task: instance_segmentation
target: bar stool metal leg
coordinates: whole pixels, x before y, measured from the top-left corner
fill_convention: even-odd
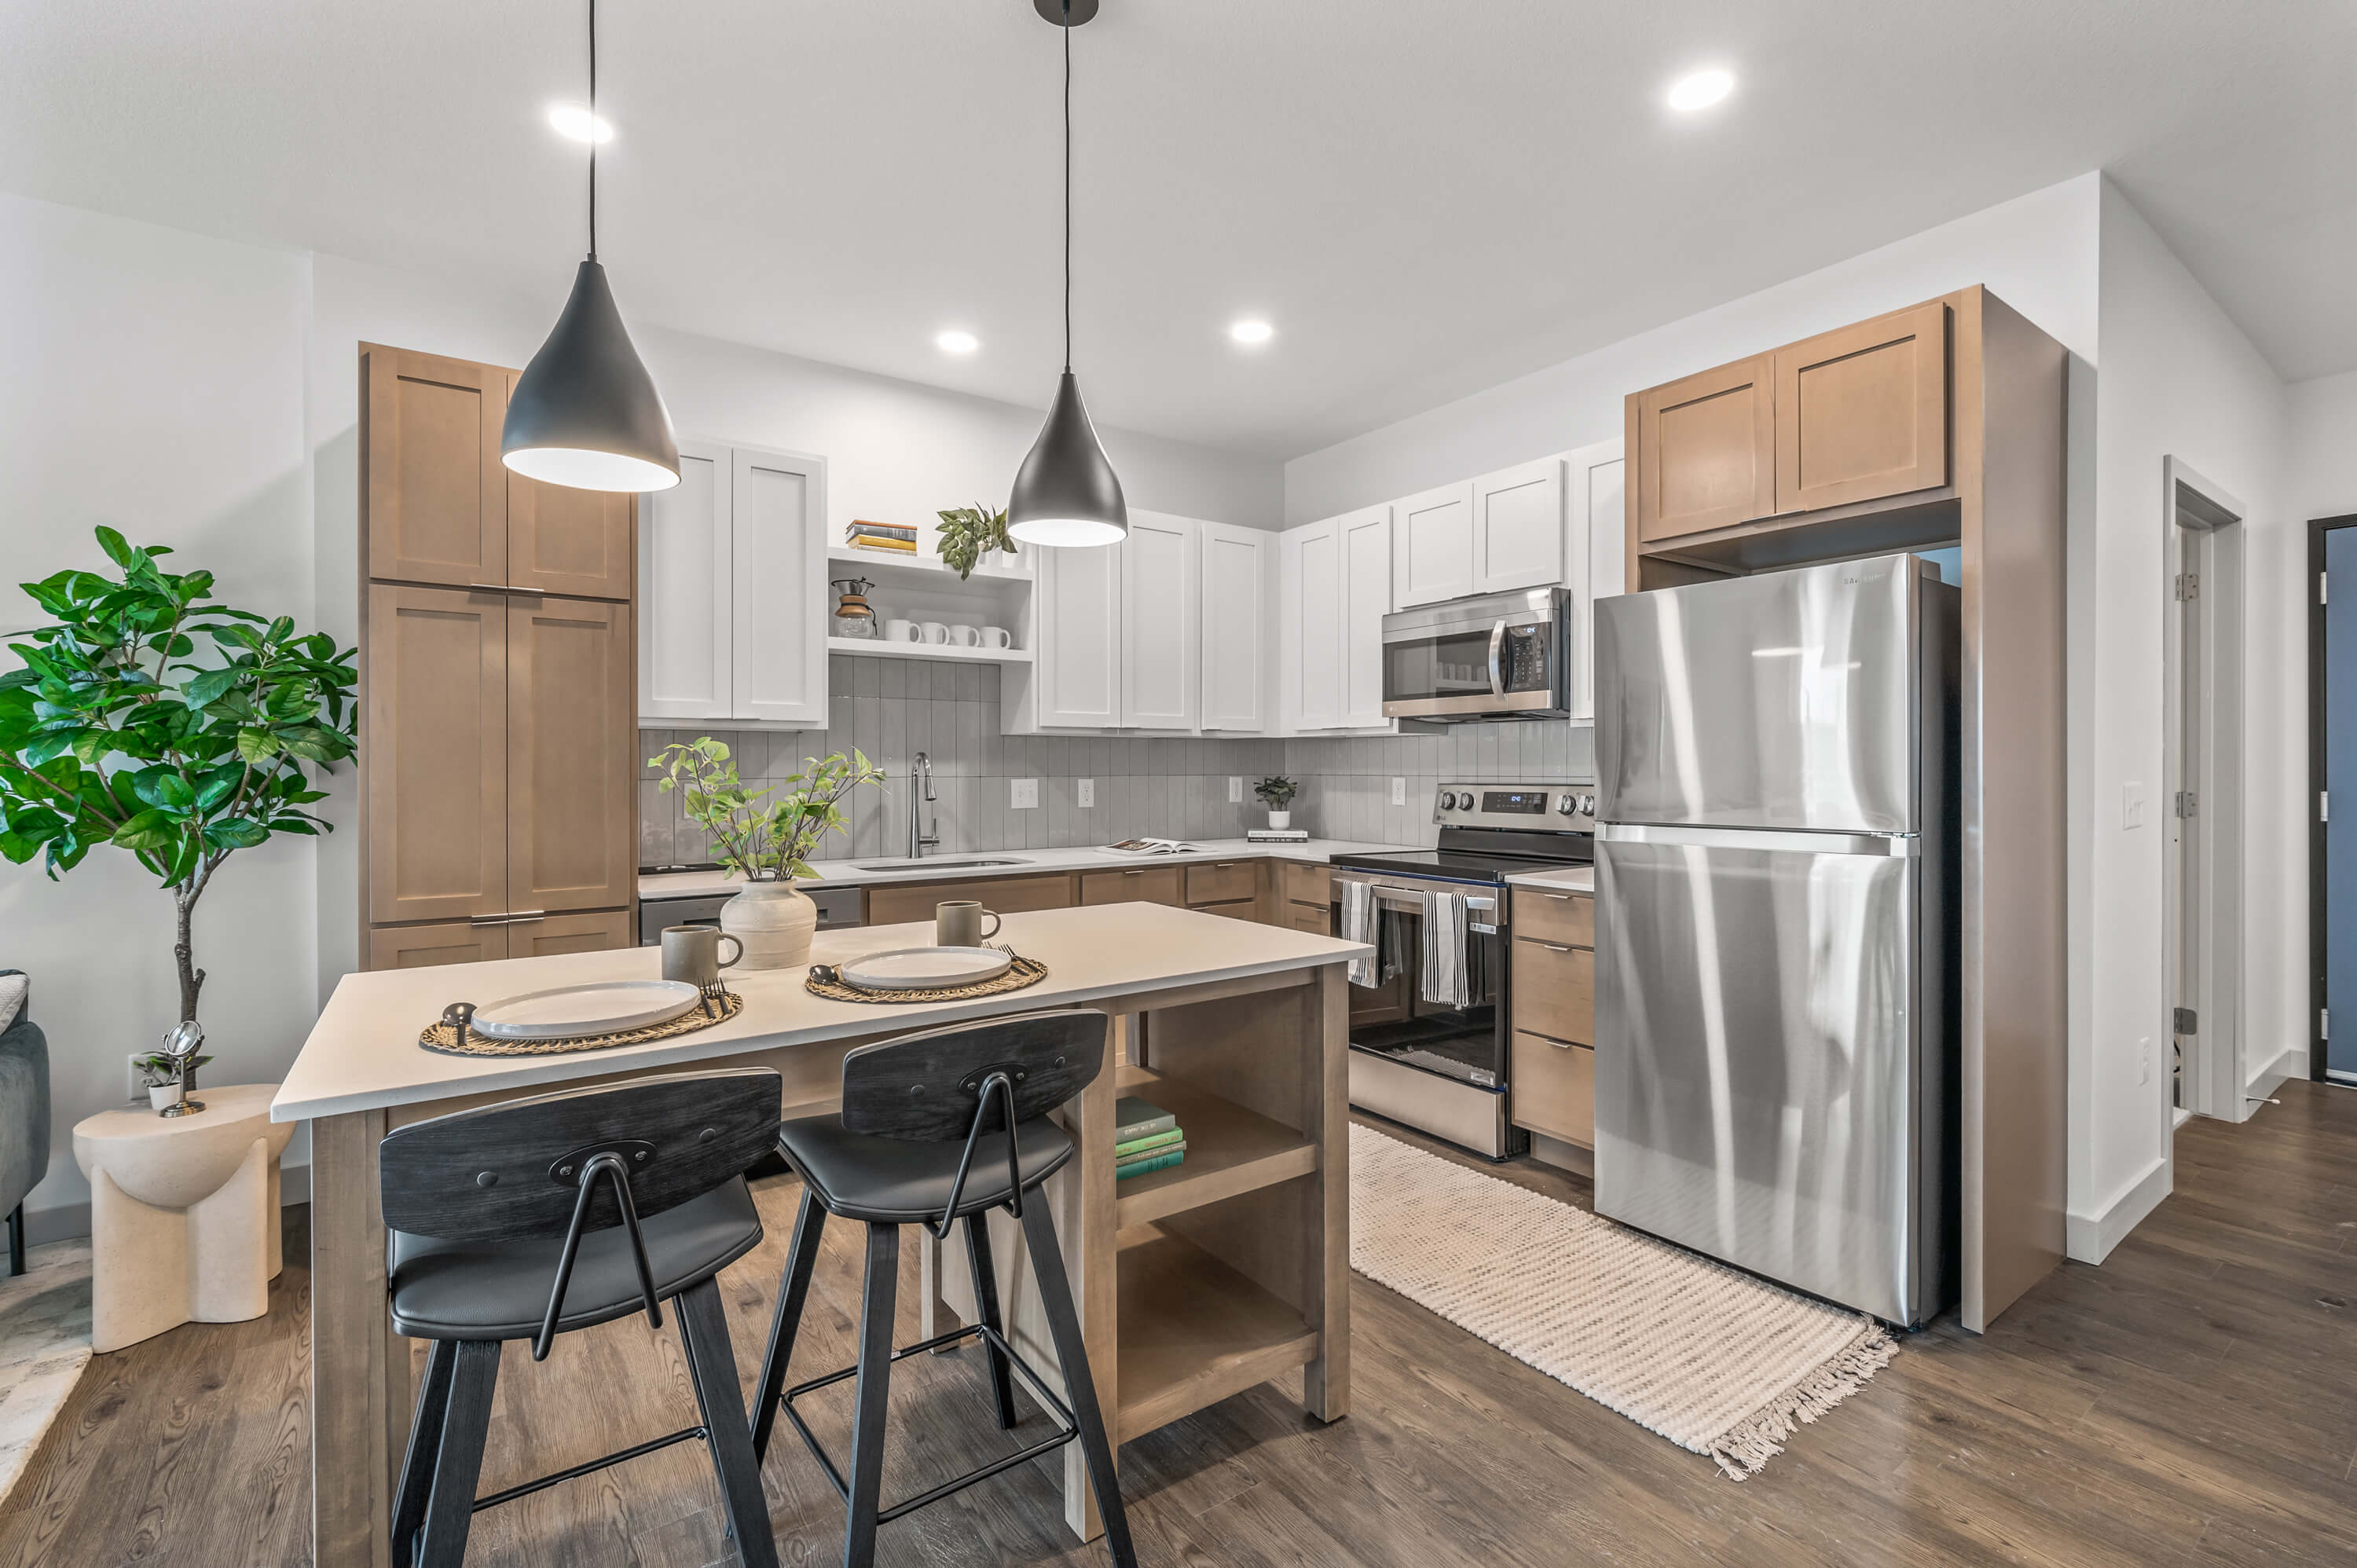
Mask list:
[[[708,1277],[673,1300],[714,1467],[744,1568],[779,1568],[779,1560],[759,1470],[747,1424],[718,1284]]]
[[[827,1213],[807,1184],[803,1190],[785,1274],[776,1306],[751,1417],[751,1435],[757,1464],[765,1459],[786,1381],[788,1368],[810,1288]]]
[[[460,1341],[456,1344],[451,1381],[414,1568],[463,1568],[502,1346],[497,1341]]]
[[[1099,1406],[1084,1343],[1048,1203],[1035,1200],[1024,1203],[1021,1221],[1072,1413],[1081,1430],[1080,1441],[1113,1560],[1118,1568],[1137,1568],[1103,1414]]]
[[[870,1223],[868,1233],[857,1371],[853,1462],[849,1479],[844,1568],[872,1568],[877,1526],[899,1255],[898,1224]]]
[[[456,1341],[435,1341],[431,1347],[427,1368],[415,1411],[395,1502],[391,1535],[394,1563],[405,1565],[412,1562],[414,1538],[425,1519],[447,1409],[457,1348]]]
[[[963,1224],[980,1321],[996,1334],[1004,1335],[1000,1299],[995,1274],[995,1262],[987,1228],[987,1213],[968,1214]],[[985,1343],[997,1423],[1002,1430],[1012,1430],[1017,1423],[1012,1395],[1010,1369],[1003,1352],[986,1339]]]

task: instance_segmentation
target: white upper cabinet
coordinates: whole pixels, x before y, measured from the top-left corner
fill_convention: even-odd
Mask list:
[[[1394,608],[1405,608],[1464,596],[1475,592],[1473,537],[1474,486],[1458,482],[1391,503]]]
[[[731,456],[727,448],[693,442],[680,443],[681,484],[641,498],[638,547],[641,627],[638,645],[638,713],[650,719],[704,719],[730,714],[733,660],[733,567],[731,529]]]
[[[1200,523],[1194,521],[1132,509],[1126,538],[1117,546],[1124,598],[1121,615],[1120,714],[1115,723],[1125,728],[1194,730],[1200,714],[1202,600],[1200,570]]]
[[[1382,713],[1382,620],[1392,602],[1394,559],[1392,508],[1379,506],[1288,531],[1279,538],[1280,722],[1292,730],[1380,728],[1387,723]]]
[[[1484,594],[1559,585],[1566,581],[1565,512],[1565,463],[1560,457],[1549,457],[1489,474],[1473,481],[1470,537],[1472,593]]]
[[[1124,545],[1086,548],[1044,548],[1037,551],[1034,573],[1035,696],[1028,728],[1113,728],[1122,726],[1123,688]]]
[[[1594,601],[1624,592],[1626,537],[1624,437],[1618,437],[1564,454],[1566,499],[1566,558],[1571,568],[1565,583],[1572,591],[1574,662],[1571,718],[1582,721],[1593,719],[1595,695]]]
[[[829,718],[824,642],[825,461],[814,456],[684,442],[680,486],[641,497],[639,713],[641,718],[823,727]]]
[[[1342,635],[1341,725],[1348,728],[1380,727],[1389,723],[1383,714],[1383,621],[1395,597],[1393,509],[1379,505],[1338,519],[1342,588],[1340,609]]]
[[[1200,729],[1257,734],[1270,727],[1269,695],[1277,535],[1254,529],[1205,521],[1199,526],[1200,573]]]

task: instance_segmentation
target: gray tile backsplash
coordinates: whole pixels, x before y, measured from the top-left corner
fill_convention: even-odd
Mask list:
[[[850,832],[822,848],[823,858],[884,858],[906,854],[910,758],[924,751],[932,764],[941,854],[1085,846],[1144,834],[1192,839],[1236,838],[1265,819],[1249,786],[1278,771],[1301,782],[1293,824],[1327,837],[1417,844],[1433,843],[1432,796],[1442,778],[1480,782],[1593,778],[1591,731],[1557,723],[1458,725],[1438,736],[1283,740],[1002,736],[997,665],[835,655],[830,660],[831,724],[827,731],[736,732],[713,726],[639,732],[642,760],[670,743],[713,734],[729,744],[743,779],[784,779],[806,758],[857,747],[888,770],[884,786],[859,790],[849,804]],[[656,769],[641,767],[640,865],[697,865],[712,858],[703,832],[683,820],[677,793],[659,790]],[[1039,780],[1038,809],[1010,809],[1011,779]],[[1407,779],[1405,805],[1389,804],[1392,778]],[[1227,800],[1229,778],[1244,779],[1243,803]],[[1080,807],[1078,783],[1094,781],[1094,805]]]

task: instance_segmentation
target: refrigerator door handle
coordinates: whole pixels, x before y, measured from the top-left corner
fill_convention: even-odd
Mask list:
[[[1672,826],[1647,824],[1599,823],[1596,832],[1599,842],[1641,843],[1808,854],[1846,854],[1910,858],[1922,853],[1920,835]]]

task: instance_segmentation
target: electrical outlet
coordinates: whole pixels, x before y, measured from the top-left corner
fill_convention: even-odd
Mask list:
[[[2122,818],[2124,830],[2140,829],[2144,822],[2145,798],[2143,784],[2136,781],[2128,781],[2122,785]]]
[[[1010,779],[1010,810],[1038,809],[1039,805],[1039,780],[1035,777]]]
[[[2151,1036],[2139,1037],[2138,1046],[2139,1083],[2150,1083],[2153,1072],[2153,1041]]]
[[[1230,776],[1227,780],[1227,799],[1229,803],[1234,804],[1241,803],[1243,799],[1243,779],[1240,776]]]
[[[1405,777],[1393,777],[1390,781],[1390,804],[1394,806],[1405,806],[1406,802],[1406,780]]]
[[[1095,802],[1094,779],[1083,777],[1076,781],[1076,804],[1079,809],[1092,809]]]

